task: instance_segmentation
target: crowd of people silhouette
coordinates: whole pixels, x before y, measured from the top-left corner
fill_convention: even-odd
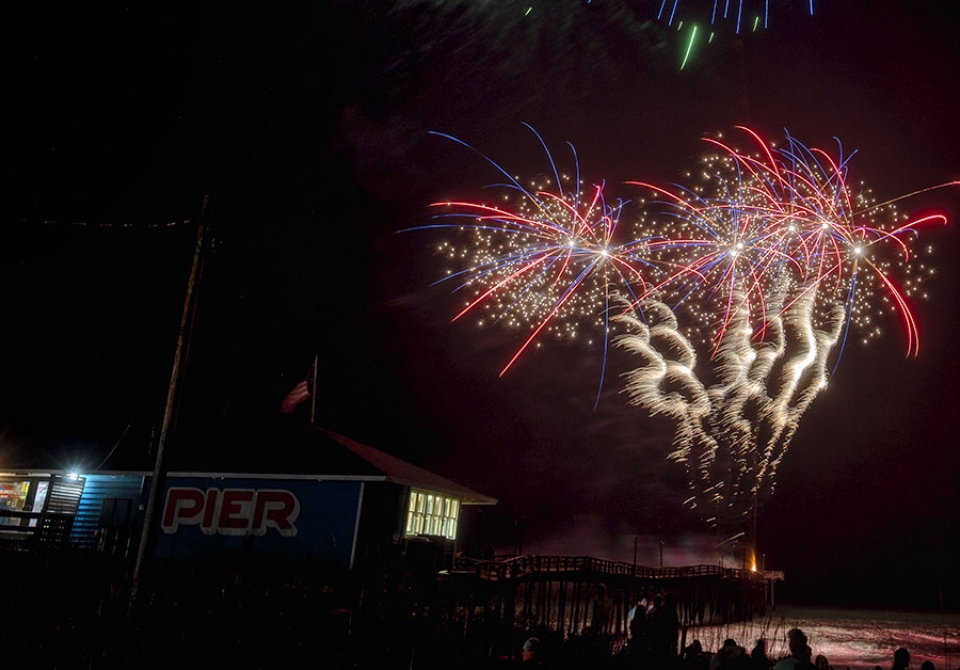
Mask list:
[[[751,651],[732,638],[726,638],[719,648],[713,651],[704,648],[700,640],[695,639],[682,650],[677,650],[679,621],[671,615],[670,594],[658,594],[648,601],[642,598],[630,611],[631,635],[627,644],[615,653],[610,640],[604,640],[588,626],[579,634],[562,639],[546,630],[525,640],[518,654],[495,659],[494,667],[543,668],[549,670],[571,670],[581,668],[678,670],[850,670],[850,666],[834,667],[824,653],[815,654],[809,639],[801,628],[791,628],[786,635],[786,656],[772,656],[768,651],[769,640],[756,638]],[[905,647],[898,647],[892,654],[890,665],[863,666],[864,670],[911,670],[910,653]],[[931,660],[923,660],[919,670],[938,670]]]

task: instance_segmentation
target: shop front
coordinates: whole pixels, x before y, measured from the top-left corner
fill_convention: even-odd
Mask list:
[[[52,544],[67,542],[73,528],[86,479],[76,474],[44,473],[0,473],[0,542],[16,547],[29,545],[33,543]]]

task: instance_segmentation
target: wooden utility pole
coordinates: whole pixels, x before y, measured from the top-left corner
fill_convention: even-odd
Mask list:
[[[133,573],[127,616],[128,621],[132,618],[140,584],[144,561],[153,540],[153,534],[157,512],[157,500],[162,488],[164,472],[164,452],[167,440],[175,421],[180,378],[184,366],[192,332],[197,289],[202,271],[208,209],[210,205],[210,196],[205,194],[201,213],[197,227],[197,235],[191,269],[186,289],[182,314],[162,423],[156,450],[154,468],[147,501],[139,546]]]

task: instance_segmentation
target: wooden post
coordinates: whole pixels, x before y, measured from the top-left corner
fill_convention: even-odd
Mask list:
[[[568,583],[567,583],[565,577],[561,579],[558,590],[558,633],[563,637],[568,629],[566,621],[566,604]]]
[[[202,271],[203,257],[203,249],[205,242],[206,218],[211,196],[205,195],[203,202],[203,206],[197,227],[197,234],[191,270],[186,289],[182,314],[162,423],[157,445],[153,473],[144,516],[144,522],[132,578],[130,596],[127,615],[128,621],[132,618],[141,580],[143,564],[152,542],[152,536],[157,514],[157,499],[160,493],[163,475],[163,458],[167,439],[175,420],[180,378],[184,365],[192,331],[196,291]]]

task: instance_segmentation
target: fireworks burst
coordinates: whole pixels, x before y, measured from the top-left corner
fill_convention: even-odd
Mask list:
[[[779,317],[807,292],[816,294],[810,317],[813,327],[825,327],[834,320],[834,303],[843,303],[847,325],[857,327],[865,342],[881,335],[880,320],[885,311],[898,311],[905,326],[908,354],[917,354],[919,343],[916,321],[908,300],[933,268],[917,260],[911,249],[920,227],[947,222],[941,214],[909,219],[899,214],[894,201],[877,204],[867,188],[849,186],[847,158],[834,159],[825,151],[806,147],[788,135],[784,150],[767,145],[756,133],[742,128],[759,145],[759,155],[743,154],[717,139],[706,140],[718,150],[704,156],[696,173],[687,175],[694,184],[667,189],[641,182],[629,182],[652,189],[661,211],[656,224],[663,239],[649,245],[653,263],[664,270],[662,280],[640,298],[665,298],[673,308],[689,311],[684,333],[700,343],[719,347],[742,301],[749,305],[758,328],[755,337],[763,338],[768,320]]]
[[[711,3],[696,3],[678,0],[661,0],[656,17],[657,21],[676,30],[681,34],[682,54],[681,71],[685,67],[695,52],[705,44],[711,44],[721,28],[730,29],[737,35],[769,28],[771,4],[770,0],[752,2],[743,0],[715,0]],[[814,14],[814,0],[806,0],[802,2],[777,4],[796,4],[803,7],[805,12],[811,16]]]
[[[717,139],[707,140],[716,150],[703,158],[692,186],[665,188],[634,182],[654,191],[663,239],[648,246],[664,278],[632,302],[619,319],[630,331],[616,341],[639,358],[638,366],[624,376],[632,402],[655,414],[664,413],[676,421],[675,448],[670,457],[685,465],[692,488],[688,502],[709,523],[725,530],[742,529],[750,514],[773,493],[776,471],[806,410],[827,383],[830,357],[852,327],[860,328],[866,341],[879,335],[878,317],[890,309],[899,312],[906,334],[908,355],[918,353],[918,329],[908,299],[931,268],[914,262],[913,246],[920,226],[947,222],[940,214],[908,219],[898,214],[893,202],[876,204],[868,190],[849,186],[847,159],[806,147],[788,135],[783,150],[770,146],[751,130],[742,129],[758,144],[758,155],[743,154]],[[705,364],[698,366],[697,349],[711,352]]]
[[[726,22],[733,22],[736,34],[749,29],[768,28],[770,18],[770,0],[753,2],[742,0],[715,0],[711,3],[694,3],[677,0],[661,0],[656,19],[670,26],[687,21],[693,22],[698,20],[702,23],[707,21],[707,12],[702,12],[704,5],[709,8],[709,25],[714,26]],[[811,16],[814,12],[814,0],[805,0],[802,4]]]
[[[561,174],[547,150],[552,173],[522,183],[487,158],[509,181],[495,186],[499,197],[489,202],[435,202],[437,223],[427,227],[442,228],[457,233],[456,239],[440,242],[437,250],[451,262],[462,266],[449,272],[444,281],[456,281],[455,292],[466,292],[464,306],[454,319],[477,313],[482,324],[490,322],[528,332],[527,338],[502,369],[502,376],[541,335],[550,335],[567,340],[589,339],[598,331],[605,346],[609,324],[609,305],[615,292],[633,295],[636,286],[646,291],[644,250],[647,242],[632,237],[622,242],[621,216],[628,202],[607,203],[602,182],[586,186],[580,179],[574,148],[575,175]]]
[[[690,480],[690,503],[710,525],[737,530],[774,490],[776,470],[797,429],[800,418],[823,388],[851,330],[858,330],[866,342],[880,335],[880,318],[896,311],[905,329],[908,356],[918,353],[919,333],[909,300],[932,270],[913,251],[921,227],[947,222],[941,213],[911,219],[897,212],[895,203],[914,194],[877,204],[866,187],[850,185],[847,156],[805,146],[787,134],[784,148],[776,148],[749,129],[741,128],[756,146],[756,153],[742,153],[719,138],[707,140],[712,149],[687,177],[688,184],[663,187],[646,182],[627,182],[654,193],[649,203],[645,199],[628,227],[623,224],[626,202],[607,203],[603,181],[586,188],[578,177],[561,176],[550,157],[553,175],[522,183],[496,166],[509,180],[500,186],[500,201],[438,203],[438,228],[453,229],[466,236],[459,243],[444,242],[438,247],[458,268],[448,274],[468,296],[456,319],[471,314],[528,332],[523,343],[503,369],[501,375],[543,334],[573,339],[594,328],[600,329],[605,350],[614,324],[625,329],[613,340],[636,358],[636,366],[624,376],[631,403],[671,418],[677,427],[672,458],[685,466]]]

